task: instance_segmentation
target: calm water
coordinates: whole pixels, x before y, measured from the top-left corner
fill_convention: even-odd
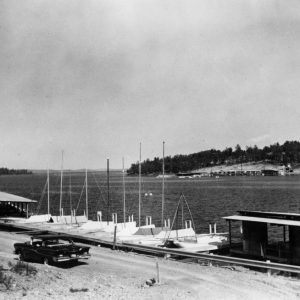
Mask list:
[[[300,212],[300,176],[292,176],[290,177],[225,177],[217,179],[213,178],[187,179],[165,179],[165,217],[173,219],[177,204],[181,193],[185,195],[193,215],[197,232],[208,232],[208,224],[217,222],[219,231],[228,230],[226,223],[221,217],[233,214],[238,210],[256,210],[290,212]],[[13,193],[39,201],[33,210],[39,213],[47,213],[46,173],[22,176],[0,176],[0,190]],[[154,223],[160,227],[161,213],[161,204],[162,188],[161,179],[146,177],[142,179],[142,213],[141,220],[144,225],[146,215],[151,215]],[[77,214],[82,214],[85,207],[85,189],[83,188],[85,177],[85,173],[73,172],[71,176],[71,194],[70,190],[70,174],[64,175],[63,196],[63,205],[65,214],[70,214],[70,202],[73,208],[78,207]],[[107,205],[107,188],[105,172],[89,172],[88,177],[89,218],[96,218],[96,211],[101,210],[105,218]],[[121,172],[111,172],[110,183],[110,194],[111,212],[118,212],[118,221],[123,221],[123,197],[122,176]],[[134,214],[134,219],[138,220],[138,177],[126,177],[126,209],[128,214]],[[59,206],[60,173],[50,175],[50,183],[51,213],[57,215]],[[189,219],[188,211],[184,207],[184,217]]]

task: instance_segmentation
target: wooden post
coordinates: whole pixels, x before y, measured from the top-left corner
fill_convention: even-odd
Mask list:
[[[231,233],[231,220],[229,220],[229,249],[231,249],[231,244],[232,246],[231,241],[231,236],[232,238]]]
[[[122,159],[122,167],[123,167],[122,171],[122,175],[123,191],[123,217],[124,227],[126,227],[126,195],[125,191],[126,193],[125,186],[125,175],[124,160],[124,156]]]
[[[50,185],[49,187],[50,183],[49,174],[49,168],[47,171],[47,213],[49,216],[50,212]]]
[[[110,209],[110,189],[109,174],[109,159],[107,159],[107,225],[109,225],[109,221]]]
[[[164,157],[165,153],[164,152],[165,152],[164,145],[165,147],[165,142],[163,141],[163,158],[162,163],[163,161],[162,170],[162,209],[161,222],[161,226],[163,229],[164,213],[164,206],[165,198],[164,200],[165,188],[165,170]]]
[[[184,213],[183,204],[184,204],[182,200],[181,207],[182,221],[182,228],[184,228],[183,225],[184,227],[183,223],[184,225]]]
[[[271,269],[267,269],[267,274],[269,278],[271,275]],[[270,262],[270,260],[266,260],[266,263],[269,264]]]
[[[157,283],[160,283],[160,277],[159,270],[159,266],[158,261],[156,261],[156,265],[157,277]]]
[[[63,177],[63,159],[64,151],[62,151],[62,155],[61,168],[60,185],[60,196],[59,209],[59,213],[61,217],[62,215],[62,193]]]
[[[141,144],[140,142],[139,155],[139,190],[138,207],[138,227],[142,226],[141,225]]]
[[[115,225],[114,230],[114,235],[113,246],[113,250],[115,250],[116,242],[116,237],[117,225]]]
[[[86,196],[86,217],[88,221],[88,179],[87,174],[87,170],[86,168],[86,172],[85,176],[86,174],[85,180]]]
[[[210,267],[214,264],[212,264],[212,260],[210,260],[209,259],[208,264]],[[214,253],[210,253],[211,257],[213,254]]]
[[[73,222],[72,223],[73,219],[72,204],[72,198],[71,183],[71,170],[69,173],[69,189],[70,195],[69,193],[70,199],[69,197],[70,202],[70,206],[71,220],[71,225]]]

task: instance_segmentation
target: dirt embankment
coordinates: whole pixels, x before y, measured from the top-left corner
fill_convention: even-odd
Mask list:
[[[19,275],[9,270],[9,262],[17,263],[16,257],[12,252],[14,242],[27,240],[27,237],[9,233],[0,232],[0,263],[4,268],[4,273],[13,277],[14,282],[8,291],[1,283],[0,299],[112,299],[298,299],[300,295],[300,280],[295,278],[289,278],[278,276],[269,277],[265,274],[253,272],[243,268],[228,268],[214,267],[168,260],[112,250],[103,248],[92,247],[91,251],[92,257],[88,262],[75,265],[67,265],[63,267],[47,266],[35,263],[29,263],[38,272],[27,276],[26,273]],[[160,283],[149,287],[146,283],[147,279],[156,278],[156,261],[159,263]]]

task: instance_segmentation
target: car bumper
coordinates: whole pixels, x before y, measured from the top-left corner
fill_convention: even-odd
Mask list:
[[[84,259],[88,259],[91,255],[90,254],[86,254],[84,255],[80,255],[72,257],[57,257],[53,258],[53,261],[56,262],[62,262],[71,261]]]

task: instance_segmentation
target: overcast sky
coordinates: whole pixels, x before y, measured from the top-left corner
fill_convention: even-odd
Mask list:
[[[61,149],[65,151],[65,168],[104,168],[108,157],[113,168],[121,168],[123,155],[127,166],[139,159],[139,142],[142,142],[142,159],[162,156],[162,140],[166,141],[166,155],[187,154],[212,148],[223,149],[227,146],[266,145],[287,140],[299,140],[300,116],[300,1],[252,0],[125,0],[75,0],[69,1],[47,0],[0,0],[0,165],[12,168],[60,168]]]

